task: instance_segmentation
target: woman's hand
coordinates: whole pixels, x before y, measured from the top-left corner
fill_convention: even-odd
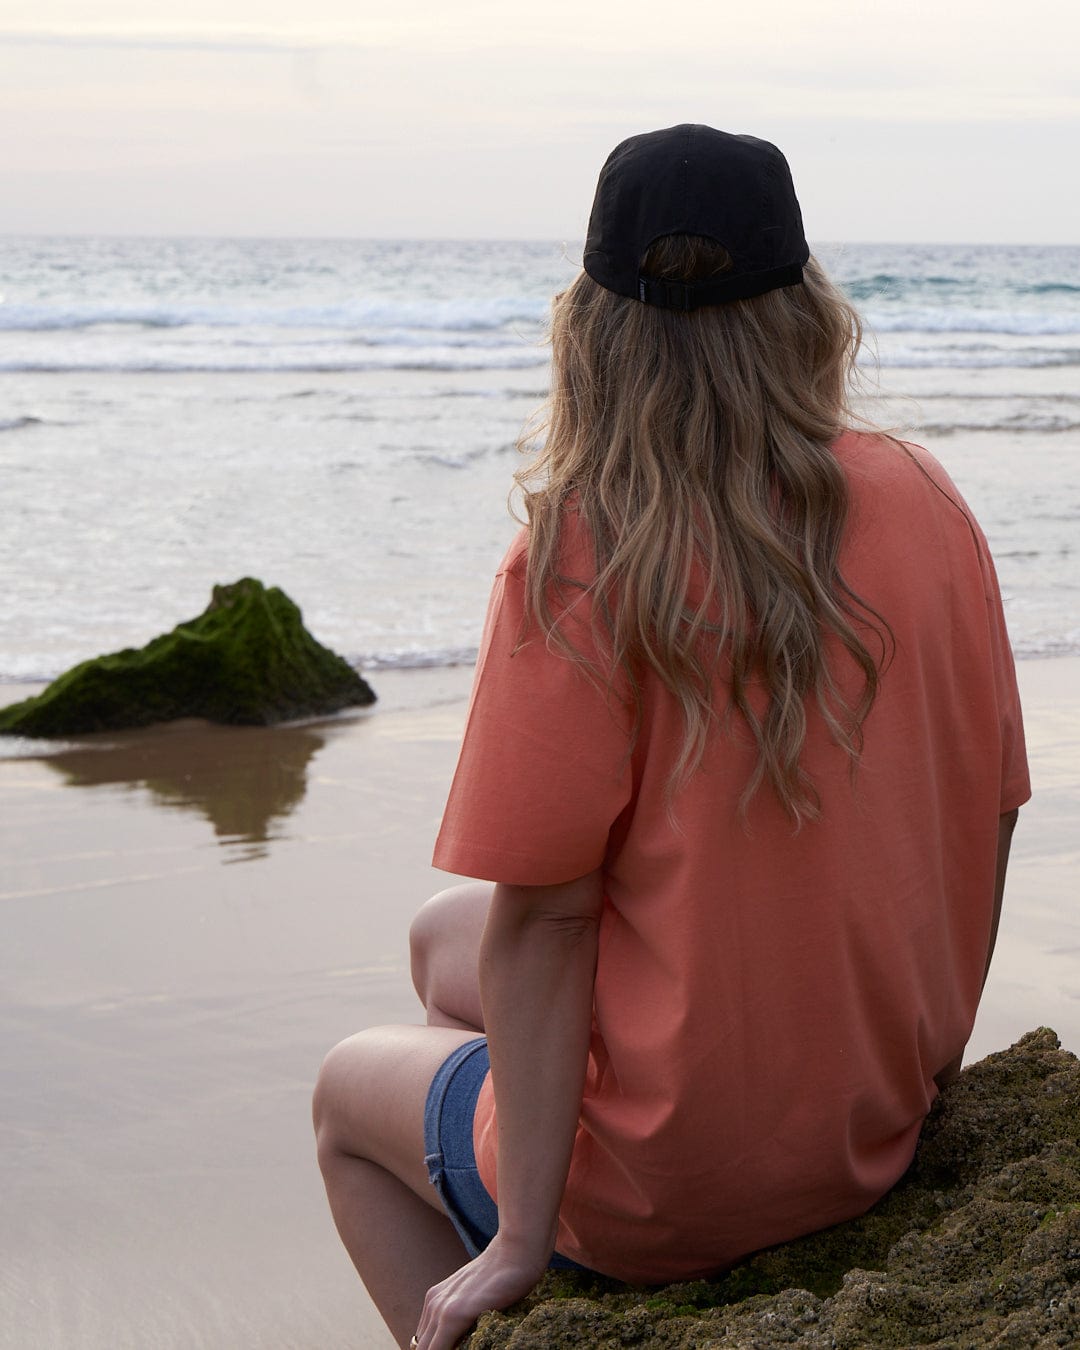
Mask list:
[[[451,1350],[470,1329],[481,1313],[494,1309],[503,1309],[523,1297],[532,1289],[546,1269],[551,1252],[538,1255],[513,1250],[496,1235],[486,1250],[452,1275],[428,1291],[414,1342],[422,1350]]]
[[[558,1212],[565,1187],[578,1124],[588,1055],[600,915],[603,905],[602,875],[597,871],[566,883],[531,887],[496,884],[480,949],[480,986],[498,1121],[498,1189],[499,1231],[483,1253],[427,1293],[416,1335],[418,1350],[451,1350],[483,1311],[505,1308],[529,1292],[547,1267],[558,1230]]]

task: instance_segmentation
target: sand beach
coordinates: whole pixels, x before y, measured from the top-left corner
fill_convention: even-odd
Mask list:
[[[321,1056],[335,1040],[367,1024],[418,1018],[405,960],[407,926],[418,903],[447,879],[427,862],[455,756],[471,671],[460,669],[381,672],[375,709],[278,729],[225,729],[191,723],[46,747],[11,741],[0,758],[4,939],[0,952],[4,1057],[1,1162],[5,1213],[0,1270],[1,1350],[285,1350],[384,1347],[390,1344],[337,1242],[325,1205],[310,1138],[309,1093]],[[1035,793],[1017,831],[998,951],[967,1059],[978,1059],[1040,1024],[1054,1026],[1067,1050],[1080,1051],[1080,920],[1076,907],[1080,789],[1080,657],[1020,662]],[[5,703],[34,691],[7,685]]]
[[[456,751],[470,671],[450,671],[382,679],[378,712],[267,731],[177,725],[0,764],[0,819],[3,823],[2,1078],[3,1259],[0,1280],[0,1345],[6,1350],[84,1347],[373,1347],[388,1344],[333,1233],[312,1151],[309,1094],[323,1052],[342,1035],[374,1022],[417,1019],[405,961],[407,927],[415,907],[441,881],[428,865],[431,842]]]

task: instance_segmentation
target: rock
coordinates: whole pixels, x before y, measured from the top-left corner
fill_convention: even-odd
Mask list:
[[[376,698],[371,688],[346,661],[318,643],[303,626],[300,610],[282,591],[247,577],[231,585],[215,586],[207,611],[139,649],[128,649],[81,663],[54,681],[40,695],[0,710],[0,734],[46,737],[115,730],[192,717],[239,725],[264,725],[371,704]]]
[[[948,1346],[956,1350],[1080,1346],[1080,1060],[1061,1049],[1055,1033],[1044,1027],[1023,1037],[1015,1046],[968,1067],[939,1099],[926,1122],[912,1166],[895,1188],[864,1216],[758,1254],[714,1281],[695,1281],[647,1291],[572,1273],[549,1273],[529,1297],[504,1314],[486,1314],[465,1344],[474,1350],[552,1350],[570,1346],[612,1350],[635,1346],[682,1350],[762,1350],[783,1346],[860,1350],[866,1347]]]

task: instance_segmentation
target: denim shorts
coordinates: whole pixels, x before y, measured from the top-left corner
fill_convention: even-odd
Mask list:
[[[478,1096],[490,1066],[486,1039],[480,1038],[458,1047],[441,1065],[434,1077],[427,1096],[424,1121],[425,1160],[431,1182],[471,1258],[487,1247],[498,1228],[498,1210],[477,1172],[473,1146],[473,1120]],[[555,1252],[550,1263],[551,1269],[576,1270],[587,1269]]]

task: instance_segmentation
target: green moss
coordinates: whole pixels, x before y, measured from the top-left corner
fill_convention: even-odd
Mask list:
[[[216,585],[206,612],[139,649],[128,649],[86,661],[59,677],[41,695],[0,710],[0,734],[46,737],[114,730],[191,717],[241,725],[264,725],[373,703],[376,695],[349,664],[320,644],[304,629],[300,610],[282,591],[247,577],[231,585]]]
[[[1077,1214],[1080,1210],[1080,1203],[1069,1203],[1049,1210],[1043,1217],[1039,1225],[1040,1229],[1044,1229],[1054,1224],[1059,1220]]]
[[[1044,1027],[971,1067],[942,1095],[924,1126],[913,1165],[890,1194],[858,1219],[757,1254],[719,1278],[645,1290],[569,1273],[545,1277],[529,1297],[505,1314],[486,1314],[466,1344],[474,1350],[558,1350],[569,1345],[611,1350],[631,1344],[679,1350],[746,1350],[776,1346],[831,1347],[836,1350],[894,1347],[1072,1346],[1080,1344],[1080,1060],[1061,1049],[1055,1034]]]

